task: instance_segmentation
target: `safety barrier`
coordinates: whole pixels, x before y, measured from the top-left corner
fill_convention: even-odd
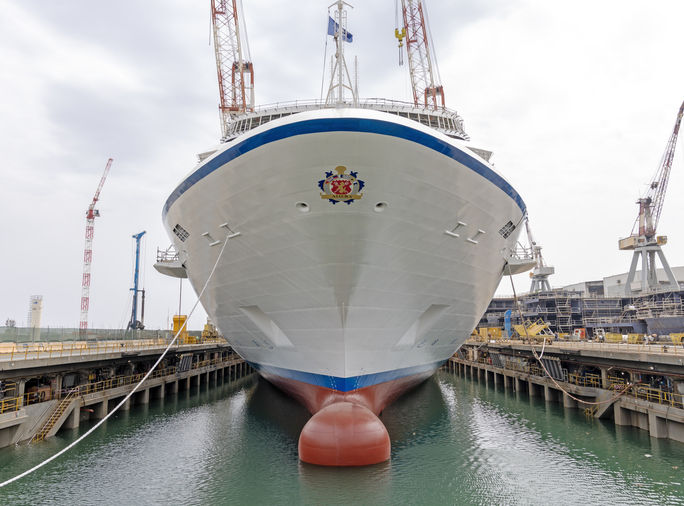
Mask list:
[[[146,373],[138,373],[138,374],[123,376],[118,376],[97,382],[80,385],[77,387],[77,394],[82,396],[88,394],[119,387],[138,383],[144,377]],[[223,359],[218,358],[196,362],[191,365],[190,370],[195,370],[203,367],[236,361],[236,356],[231,354],[230,358]],[[171,375],[176,373],[177,369],[175,366],[155,370],[147,380]],[[63,390],[62,394],[67,391]]]
[[[168,341],[163,338],[154,339],[90,342],[82,341],[70,342],[36,343],[21,345],[6,342],[4,347],[0,349],[0,359],[4,361],[69,357],[78,357],[82,356],[159,349],[163,349],[168,345]],[[176,347],[189,346],[196,344],[228,344],[224,338],[209,338],[186,343],[179,343]],[[10,349],[8,344],[14,345]]]
[[[63,389],[53,399],[60,399],[72,392],[76,395],[81,396],[123,386],[135,384],[143,378],[146,373],[137,373],[139,374],[117,376],[104,380]],[[21,407],[42,402],[50,399],[42,399],[35,392],[31,392],[19,397],[8,398],[0,401],[0,414],[7,412],[18,411]],[[209,366],[222,364],[231,365],[239,360],[239,356],[231,354],[227,357],[201,361],[192,363],[189,370],[194,370]],[[155,370],[148,379],[163,377],[172,375],[176,373],[177,368],[175,366]]]
[[[642,399],[651,402],[665,405],[669,405],[680,409],[684,409],[684,395],[653,388],[649,387],[637,386],[632,388],[631,395],[636,398]]]
[[[684,410],[684,394],[676,393],[654,388],[637,385],[633,385],[626,391],[626,395],[636,398],[663,405],[667,405]],[[582,375],[573,373],[567,375],[567,382],[580,386],[602,388],[601,378],[598,374],[586,373]],[[535,364],[527,366],[509,361],[505,361],[503,369],[526,373],[545,378],[546,374],[541,368]],[[627,381],[622,376],[614,376],[608,375],[606,387],[611,390],[622,391],[627,387]],[[452,360],[474,364],[479,363],[490,365],[485,359],[480,358],[476,361],[466,359],[455,354],[450,360]]]
[[[0,414],[7,412],[17,411],[21,406],[21,398],[17,397],[14,397],[6,399],[0,400]]]
[[[601,378],[599,375],[588,373],[582,375],[578,374],[571,373],[568,377],[568,382],[579,386],[601,388]]]
[[[633,352],[659,354],[667,353],[677,356],[684,355],[684,345],[676,345],[671,342],[655,342],[648,344],[643,343],[639,344],[632,344],[620,342],[611,343],[592,341],[575,341],[547,340],[546,346],[551,346],[557,348],[576,350],[580,350]],[[497,345],[501,344],[508,345],[530,345],[522,340],[502,340],[497,342]],[[472,345],[479,345],[477,341],[471,339],[465,342]],[[542,343],[536,343],[537,351]]]

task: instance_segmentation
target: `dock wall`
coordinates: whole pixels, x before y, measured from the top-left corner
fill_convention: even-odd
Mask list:
[[[483,361],[454,356],[442,368],[450,373],[482,383],[491,388],[501,388],[532,397],[538,397],[548,402],[562,403],[566,409],[583,409],[586,415],[590,417],[613,420],[616,425],[631,426],[649,431],[650,436],[656,438],[667,438],[684,443],[684,408],[681,404],[681,398],[665,395],[656,399],[643,398],[638,388],[629,388],[621,396],[619,388],[606,389],[599,386],[586,386],[560,380],[554,381],[538,369],[533,372],[502,368]],[[572,399],[568,394],[582,400],[601,404],[585,404]]]
[[[59,430],[77,428],[83,420],[104,418],[122,399],[132,391],[145,374],[140,373],[89,384],[79,385],[69,391],[70,398],[60,398],[18,407],[13,410],[0,413],[0,448],[21,442],[31,440],[35,442],[55,435]],[[151,399],[158,399],[181,392],[199,393],[201,386],[212,387],[231,382],[251,374],[255,371],[243,359],[233,355],[227,358],[222,357],[191,364],[187,370],[179,371],[177,367],[161,369],[152,374],[120,409],[129,411],[132,406],[149,403]]]

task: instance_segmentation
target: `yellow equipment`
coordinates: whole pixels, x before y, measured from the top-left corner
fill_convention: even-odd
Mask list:
[[[622,334],[618,333],[613,333],[609,332],[605,334],[605,342],[614,343],[619,343],[623,342],[623,338]]]
[[[187,319],[187,315],[173,315],[173,333],[174,337],[182,327],[183,329],[178,336],[177,344],[190,344],[195,342],[195,338],[189,336],[187,329],[187,325],[185,325]]]
[[[219,333],[217,328],[213,325],[208,318],[206,325],[205,323],[201,336],[203,342],[209,340],[214,340],[219,338]]]
[[[528,320],[523,323],[525,324],[519,324],[513,325],[514,330],[518,333],[519,336],[523,338],[528,337],[534,337],[538,336],[544,331],[545,337],[549,337],[550,334],[549,325],[541,319],[539,319],[534,322]]]

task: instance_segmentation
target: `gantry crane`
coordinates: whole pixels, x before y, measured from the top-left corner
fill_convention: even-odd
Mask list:
[[[220,111],[223,137],[227,135],[230,122],[234,116],[254,109],[254,69],[250,58],[245,26],[238,11],[236,0],[211,0],[211,6],[214,44],[220,100]]]
[[[433,49],[430,47],[432,43],[427,22],[427,13],[423,4],[422,0],[401,0],[403,27],[395,29],[395,35],[399,42],[401,64],[401,50],[405,38],[410,77],[415,105],[434,109],[443,108],[445,104],[444,91],[439,81],[439,73]]]
[[[634,250],[633,257],[625,287],[626,295],[630,295],[638,261],[641,256],[641,293],[659,288],[678,289],[679,285],[662,251],[661,246],[667,243],[667,236],[656,236],[657,227],[661,214],[674,155],[680,126],[684,110],[683,102],[678,112],[674,128],[658,168],[645,197],[638,199],[639,212],[630,236],[619,240],[619,250]],[[656,274],[655,258],[657,254],[668,280],[666,287],[660,287]]]
[[[525,223],[528,240],[532,249],[532,253],[535,265],[530,275],[532,280],[531,282],[530,293],[534,293],[546,291],[551,291],[551,287],[548,280],[549,276],[555,273],[554,267],[546,265],[541,253],[542,248],[534,239],[529,222],[529,219],[525,218]]]
[[[94,208],[97,203],[103,186],[109,172],[113,159],[109,158],[91,203],[88,208],[86,214],[85,244],[84,253],[84,261],[82,281],[81,312],[79,330],[80,334],[85,334],[88,327],[89,293],[91,279],[92,247],[94,231],[94,222],[95,218],[100,216],[99,210]]]

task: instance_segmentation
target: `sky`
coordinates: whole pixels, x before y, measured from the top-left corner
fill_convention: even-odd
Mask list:
[[[134,253],[133,235],[144,230],[141,282],[146,290],[145,322],[148,329],[166,328],[179,303],[179,281],[159,275],[153,268],[157,249],[170,245],[160,217],[166,197],[195,164],[197,154],[215,146],[219,138],[218,90],[211,36],[209,0],[31,1],[3,0],[0,21],[0,214],[2,218],[0,326],[8,317],[25,326],[30,295],[43,295],[42,327],[78,327],[86,212],[109,157],[115,159],[97,206],[102,216],[95,221],[89,327],[124,328],[130,316]],[[447,106],[458,111],[474,144],[494,151],[493,163],[525,199],[534,233],[546,261],[557,269],[549,281],[556,287],[628,271],[632,252],[618,251],[617,239],[629,235],[637,212],[636,199],[643,195],[657,168],[684,96],[684,68],[681,64],[683,3],[679,0],[648,2],[633,0],[425,0]],[[320,97],[329,1],[242,0],[254,70],[257,105]],[[393,0],[352,1],[348,24],[355,41],[346,47],[347,56],[359,55],[359,96],[411,100],[407,66],[399,67]],[[684,147],[679,145],[658,230],[670,239],[665,251],[671,265],[684,265],[684,198]],[[181,309],[187,314],[196,297],[185,281]],[[200,328],[206,316],[200,308],[190,321],[190,329]],[[530,288],[526,274],[514,278],[518,292]],[[510,282],[504,279],[498,294],[511,294]]]

